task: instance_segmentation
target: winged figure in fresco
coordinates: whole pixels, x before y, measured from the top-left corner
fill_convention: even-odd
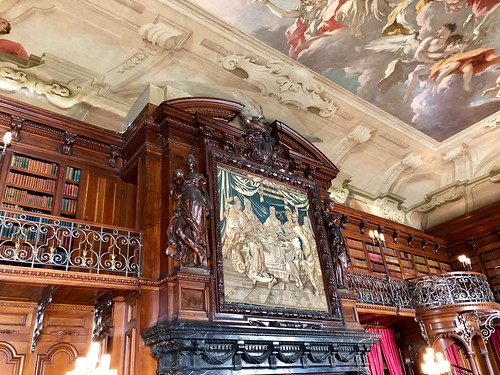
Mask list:
[[[384,93],[397,84],[407,81],[408,85],[405,96],[405,101],[409,100],[416,85],[423,80],[429,80],[433,81],[432,93],[436,94],[440,92],[438,88],[445,78],[453,74],[463,75],[463,91],[472,92],[471,82],[474,75],[500,63],[499,57],[495,53],[495,48],[499,41],[494,39],[498,32],[500,13],[500,3],[490,7],[491,1],[485,2],[479,8],[479,2],[455,1],[450,0],[445,2],[450,11],[456,11],[459,6],[471,6],[471,13],[461,28],[463,34],[456,33],[457,25],[447,24],[438,28],[435,35],[425,38],[421,38],[417,31],[419,27],[415,21],[414,26],[409,25],[402,32],[380,37],[368,43],[365,48],[376,52],[393,53],[397,57],[388,64],[385,75],[378,83],[379,90]],[[408,1],[407,6],[411,5],[412,1]]]
[[[270,0],[256,0],[266,5],[272,13],[281,18],[292,18],[296,20],[286,31],[287,40],[290,47],[289,52],[290,57],[296,59],[301,52],[309,47],[310,42],[318,38],[329,34],[343,27],[335,18],[339,9],[346,1],[344,0],[300,0],[300,5],[294,9],[284,9],[278,6]]]

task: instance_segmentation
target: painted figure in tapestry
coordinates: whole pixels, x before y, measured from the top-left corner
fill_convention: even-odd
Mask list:
[[[224,263],[229,269],[225,269],[224,275],[228,278],[234,274],[233,278],[238,281],[235,286],[225,291],[230,295],[234,293],[242,294],[263,288],[273,292],[270,298],[282,299],[289,293],[296,293],[297,298],[301,295],[307,295],[311,298],[320,298],[314,302],[325,309],[324,299],[325,294],[321,266],[313,228],[310,220],[307,193],[284,190],[261,178],[220,168],[218,172],[219,176],[221,208],[221,251]],[[227,279],[224,284],[229,285],[235,282]],[[243,281],[248,280],[248,285]]]
[[[185,158],[185,162],[187,169],[187,174],[182,170],[178,169],[174,171],[173,180],[170,192],[171,197],[177,204],[167,232],[168,242],[168,246],[165,253],[178,261],[181,261],[183,265],[207,268],[207,231],[208,227],[207,220],[209,214],[210,202],[206,187],[207,182],[203,174],[197,173],[195,169],[197,161],[195,157],[190,154]]]

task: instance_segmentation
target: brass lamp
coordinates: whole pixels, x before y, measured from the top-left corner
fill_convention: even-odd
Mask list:
[[[90,348],[86,357],[77,357],[75,365],[75,369],[66,373],[66,375],[117,375],[117,369],[109,369],[110,363],[110,354],[103,354],[99,356],[100,348],[100,344],[96,342],[92,342]]]
[[[424,354],[424,361],[421,366],[423,374],[433,375],[437,375],[445,373],[449,373],[451,370],[451,366],[449,361],[445,360],[443,354],[440,352],[435,353],[433,349],[429,347]]]

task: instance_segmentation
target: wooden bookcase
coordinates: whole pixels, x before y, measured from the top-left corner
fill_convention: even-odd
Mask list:
[[[76,218],[80,185],[81,169],[50,161],[39,159],[17,153],[10,156],[9,164],[6,182],[2,198],[2,207],[37,213],[54,215],[72,218]]]

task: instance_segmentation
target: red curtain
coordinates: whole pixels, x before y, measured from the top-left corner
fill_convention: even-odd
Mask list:
[[[458,347],[454,344],[451,344],[445,349],[447,358],[450,363],[452,367],[452,373],[458,375],[463,375],[464,373],[462,369],[460,367],[463,367],[462,361],[460,355]]]
[[[383,362],[380,343],[377,343],[372,346],[371,350],[368,354],[368,359],[370,374],[373,375],[384,375]],[[369,332],[377,333],[375,328],[369,328],[368,331]]]
[[[368,356],[371,374],[374,375],[383,375],[383,367],[382,352],[389,371],[390,375],[404,375],[394,334],[393,329],[371,328],[367,331],[381,334],[380,340],[380,344],[375,344]]]
[[[494,356],[490,356],[490,360],[495,360],[495,353],[497,360],[500,360],[500,330],[495,330],[492,335],[491,335],[489,341],[490,339],[493,348],[495,352],[493,355]]]

